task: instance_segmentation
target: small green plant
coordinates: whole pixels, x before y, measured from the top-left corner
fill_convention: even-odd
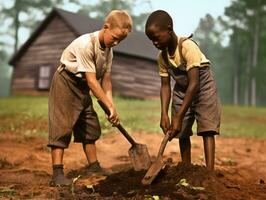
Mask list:
[[[145,195],[144,198],[144,200],[160,200],[160,197],[157,195]]]
[[[92,186],[94,185],[86,185],[86,188],[90,190],[90,192],[91,190],[93,194],[95,191],[94,187]]]
[[[16,192],[15,189],[9,188],[2,188],[4,189],[0,189],[0,197],[8,197],[6,196],[10,197],[14,196]]]
[[[204,162],[205,160],[205,159],[204,155],[200,155],[199,158],[200,161]]]
[[[224,161],[222,162],[225,164],[231,166],[235,166],[237,164],[236,161],[235,162],[232,158],[228,158]]]
[[[186,179],[182,179],[175,185],[181,187],[182,186],[188,188],[192,190],[198,191],[202,191],[206,189],[203,187],[199,187],[193,186],[188,183]]]
[[[79,177],[74,178],[72,182],[71,188],[71,192],[74,197],[75,194],[75,186],[74,185],[77,180],[82,176],[80,175],[77,176]]]

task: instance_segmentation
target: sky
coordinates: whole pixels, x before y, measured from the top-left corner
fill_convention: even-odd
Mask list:
[[[232,0],[151,0],[153,10],[161,9],[166,11],[172,16],[174,25],[174,29],[177,35],[188,35],[194,32],[198,25],[201,18],[202,18],[208,13],[212,15],[215,19],[218,16],[223,15],[225,7],[229,6]]]
[[[135,5],[134,12],[137,13],[150,11],[154,11],[160,9],[166,11],[172,16],[174,25],[174,29],[177,35],[185,36],[189,35],[194,32],[198,25],[201,18],[203,18],[207,13],[211,14],[214,18],[223,15],[225,7],[229,6],[232,0],[149,0],[151,1],[145,0],[135,0]],[[19,45],[23,44],[30,36],[30,31],[26,29],[21,29],[19,32]],[[62,8],[76,13],[79,8],[73,4],[69,3]],[[99,0],[90,0],[90,5],[96,4]],[[2,4],[11,4],[11,1],[7,0],[3,0]],[[87,2],[89,0],[80,0],[81,2],[83,1]],[[7,38],[8,41],[11,38]]]
[[[208,13],[212,15],[215,19],[218,16],[223,15],[225,7],[229,6],[232,0],[150,0],[150,4],[146,3],[145,4],[145,0],[135,0],[136,9],[134,9],[136,13],[138,12],[150,10],[154,11],[159,9],[167,11],[171,15],[173,19],[175,32],[179,35],[188,35],[194,32],[198,25],[201,18],[202,18]],[[65,5],[65,9],[75,12],[78,8],[70,4],[66,6]],[[97,0],[91,0],[91,4],[97,3]],[[83,1],[88,1],[86,0],[80,0]]]

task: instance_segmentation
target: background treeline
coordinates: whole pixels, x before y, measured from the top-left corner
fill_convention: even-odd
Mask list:
[[[235,0],[225,9],[224,16],[221,16],[215,19],[209,14],[202,18],[195,32],[195,40],[199,42],[202,48],[211,59],[213,64],[220,95],[223,102],[228,103],[250,105],[266,105],[266,91],[265,87],[266,83],[266,0]]]
[[[266,0],[233,0],[229,6],[225,8],[224,15],[214,18],[209,14],[203,17],[194,33],[194,38],[200,45],[205,54],[211,59],[221,99],[223,103],[231,104],[256,105],[266,105],[266,91],[264,87],[266,80],[266,70],[265,66],[266,62]],[[9,93],[11,70],[12,68],[6,64],[11,56],[27,38],[19,38],[20,33],[28,30],[33,31],[41,20],[50,12],[53,7],[63,8],[67,5],[72,5],[79,13],[86,14],[91,13],[88,16],[102,19],[111,9],[127,9],[133,17],[135,28],[139,30],[143,30],[145,21],[149,13],[152,12],[151,0],[108,0],[100,0],[95,4],[86,3],[90,1],[68,0],[5,0],[0,2],[0,18],[1,22],[0,33],[0,96],[7,96]],[[143,10],[135,9],[141,5]]]

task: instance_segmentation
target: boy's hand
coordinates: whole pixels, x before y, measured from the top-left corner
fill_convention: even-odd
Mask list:
[[[109,121],[113,126],[117,126],[120,122],[119,121],[119,117],[117,112],[115,108],[115,106],[114,108],[113,106],[109,108],[110,114],[107,118]]]
[[[98,100],[98,102],[101,107],[105,112],[107,118],[113,126],[115,126],[119,125],[120,121],[119,123],[119,118],[115,108],[114,106],[110,106],[109,108],[100,100]]]
[[[182,119],[180,117],[176,116],[174,117],[173,117],[170,128],[169,132],[170,138],[169,136],[169,141],[170,141],[181,131],[182,127]]]
[[[170,121],[168,115],[161,115],[161,117],[160,126],[164,133],[165,134],[166,134],[170,127]]]

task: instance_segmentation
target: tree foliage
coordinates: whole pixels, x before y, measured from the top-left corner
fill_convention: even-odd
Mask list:
[[[266,13],[266,1],[260,0],[239,0],[237,1],[233,1],[231,5],[225,9],[225,15],[230,19],[226,21],[228,25],[233,31],[233,32],[230,38],[230,46],[232,49],[234,61],[233,66],[234,64],[235,71],[234,76],[237,80],[233,83],[237,84],[234,87],[237,93],[236,97],[236,103],[242,103],[255,106],[257,104],[261,104],[265,98],[265,93],[260,86],[264,81],[260,76],[261,73],[265,72],[264,68],[265,64],[265,57],[263,53],[263,47],[266,41],[265,40],[265,24],[261,23],[264,21],[265,23]]]
[[[0,8],[0,18],[4,20],[4,21],[8,23],[8,27],[6,28],[5,33],[13,37],[14,41],[14,52],[16,52],[18,48],[19,44],[19,32],[22,28],[27,29],[33,30],[40,20],[49,12],[50,12],[53,7],[63,5],[63,3],[74,1],[75,0],[67,0],[69,1],[61,0],[44,0],[46,1],[40,0],[10,0],[9,2],[9,6],[2,4]]]
[[[203,18],[201,19],[199,24],[197,28],[194,33],[194,40],[199,44],[202,51],[212,63],[211,67],[215,77],[217,84],[218,91],[223,103],[228,103],[232,102],[232,97],[231,95],[232,91],[231,82],[232,76],[230,72],[233,69],[230,69],[229,64],[230,60],[223,59],[228,57],[228,48],[223,46],[222,42],[224,38],[224,31],[219,18],[217,19],[213,18],[209,13]]]
[[[266,83],[264,76],[266,75],[266,68],[265,70],[266,58],[265,53],[266,49],[265,45],[266,41],[266,1],[260,0],[234,0],[225,10],[225,16],[214,19],[211,15],[206,15],[200,22],[198,27],[195,32],[196,38],[200,43],[202,47],[214,64],[214,69],[218,84],[219,91],[224,102],[231,102],[236,104],[257,105],[265,105],[266,91],[264,87]],[[229,32],[229,40],[228,44],[224,45],[221,42]]]
[[[103,20],[106,16],[111,10],[120,9],[125,10],[129,13],[132,18],[134,23],[133,22],[134,27],[138,30],[142,30],[144,29],[144,25],[149,13],[147,12],[141,12],[136,14],[134,9],[138,6],[146,4],[149,8],[150,6],[150,0],[99,0],[97,4],[84,6],[79,11],[79,13],[86,14],[86,16],[89,12],[89,16],[97,18]]]

